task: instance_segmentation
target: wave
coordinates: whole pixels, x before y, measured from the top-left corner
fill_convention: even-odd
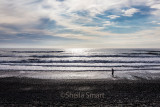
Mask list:
[[[13,72],[18,71],[28,71],[32,72],[30,71],[35,72],[43,72],[41,71],[46,72],[58,72],[56,71],[61,72],[65,72],[63,71],[72,72],[86,72],[86,71],[90,72],[95,71],[99,72],[104,71],[104,72],[108,71],[112,71],[107,69],[108,70],[71,70],[73,69],[69,70],[37,70],[23,69],[0,69],[1,72],[4,72],[9,71],[7,72],[15,71]],[[145,70],[150,71],[159,71],[160,69],[160,68],[151,68],[149,69],[115,69],[115,72],[122,71],[128,71],[126,72],[135,71],[147,71]]]
[[[0,64],[3,65],[17,66],[36,66],[49,67],[125,67],[138,68],[142,68],[155,67],[160,67],[160,65],[102,65],[104,66],[100,65],[38,65],[24,64]]]
[[[155,55],[160,56],[160,52],[158,51],[147,51],[149,52],[145,52],[133,53],[123,53],[121,54],[132,55]]]
[[[27,60],[13,61],[0,61],[0,63],[160,63],[160,61],[115,61],[101,60],[47,60],[33,59],[27,59]]]
[[[12,51],[10,52],[17,53],[60,53],[65,51]]]
[[[90,58],[95,57],[123,57],[127,58],[125,57],[132,58],[160,58],[160,56],[137,56],[131,55],[133,56],[129,55],[128,56],[126,55],[61,55],[63,56],[57,55],[35,55],[25,56],[11,55],[0,55],[0,57],[27,57],[42,58],[62,58],[77,57],[88,57],[88,58],[92,57]]]

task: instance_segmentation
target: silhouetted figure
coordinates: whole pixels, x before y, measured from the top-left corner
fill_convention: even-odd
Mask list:
[[[112,77],[114,77],[114,69],[112,67]]]

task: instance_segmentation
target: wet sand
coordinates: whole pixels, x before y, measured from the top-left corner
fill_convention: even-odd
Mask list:
[[[47,79],[43,80],[43,79],[20,78],[13,77],[9,77],[7,78],[1,78],[0,81],[0,105],[7,106],[52,106],[87,106],[93,106],[97,107],[104,106],[160,106],[160,80],[146,80],[142,79],[136,80],[129,80],[125,79],[119,80],[108,80],[104,79],[90,80],[59,80]]]

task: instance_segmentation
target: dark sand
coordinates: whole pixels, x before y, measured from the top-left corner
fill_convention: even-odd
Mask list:
[[[32,106],[51,106],[49,107],[55,106],[59,107],[60,106],[64,107],[67,106],[82,106],[86,107],[91,106],[99,107],[110,106],[139,106],[150,106],[159,107],[160,105],[160,81],[158,80],[141,80],[137,81],[125,80],[114,80],[116,81],[110,80],[42,80],[38,79],[20,78],[13,78],[9,77],[11,78],[1,78],[0,81],[0,105],[5,106],[24,106],[22,107],[27,106],[25,107]]]

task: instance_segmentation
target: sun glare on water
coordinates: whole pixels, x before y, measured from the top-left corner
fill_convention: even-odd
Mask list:
[[[82,54],[80,55],[85,55],[89,52],[86,52],[90,49],[82,48],[74,48],[70,49],[67,49],[66,51],[73,54],[73,55]]]

